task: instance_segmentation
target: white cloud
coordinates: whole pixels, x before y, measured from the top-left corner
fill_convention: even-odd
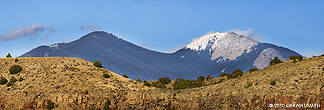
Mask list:
[[[82,30],[88,30],[92,31],[97,30],[102,30],[102,28],[92,25],[89,25],[85,26],[83,25],[81,26],[77,29]]]
[[[249,29],[245,31],[243,30],[238,29],[234,29],[230,32],[234,32],[240,35],[242,35],[250,38],[258,41],[259,39],[260,41],[261,36],[254,33],[254,30],[251,28],[249,28]]]
[[[10,40],[14,40],[19,38],[24,37],[32,38],[33,36],[37,36],[39,33],[47,31],[48,32],[43,35],[44,40],[45,39],[47,39],[47,37],[48,37],[50,33],[55,31],[55,28],[52,26],[44,26],[41,24],[37,23],[30,26],[26,27],[21,27],[6,33],[2,35],[0,35],[0,40],[6,41]]]
[[[181,45],[177,46],[177,47],[166,50],[165,53],[173,53],[185,47],[187,45]]]

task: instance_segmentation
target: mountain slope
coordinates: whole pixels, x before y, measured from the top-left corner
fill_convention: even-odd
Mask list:
[[[247,71],[248,69],[257,67],[260,68],[267,66],[271,58],[278,56],[281,60],[285,60],[292,55],[299,55],[299,54],[288,49],[269,44],[260,43],[248,38],[231,32],[223,33],[216,33],[204,36],[194,41],[182,49],[181,49],[174,53],[168,54],[149,50],[126,41],[106,32],[96,31],[86,35],[75,41],[63,44],[56,44],[49,46],[41,46],[22,55],[21,57],[73,57],[82,58],[89,61],[95,61],[97,60],[101,62],[103,66],[114,72],[121,75],[126,73],[130,78],[135,79],[139,78],[149,80],[153,79],[155,80],[161,77],[168,77],[172,79],[175,79],[179,77],[189,79],[194,79],[201,75],[205,76],[210,75],[215,77],[224,72],[230,72],[236,69],[241,69]]]

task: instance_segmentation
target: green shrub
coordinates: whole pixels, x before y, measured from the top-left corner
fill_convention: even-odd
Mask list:
[[[9,82],[13,84],[13,83],[17,82],[17,79],[13,76],[11,77]]]
[[[144,81],[144,85],[147,86],[151,86],[149,82],[145,80]]]
[[[277,57],[273,57],[275,58],[271,60],[269,64],[270,66],[281,63],[283,62]]]
[[[324,54],[320,55],[323,56],[324,56]]]
[[[252,83],[249,81],[248,81],[244,84],[244,88],[248,88],[252,86]]]
[[[243,72],[239,69],[237,69],[233,71],[232,74],[233,78],[236,78],[243,75]]]
[[[178,90],[179,89],[194,88],[195,86],[193,82],[193,81],[185,79],[181,79],[177,81],[177,79],[173,84],[173,89]]]
[[[206,78],[206,80],[210,80],[211,78],[211,76],[209,74]]]
[[[88,94],[88,91],[86,90],[82,93],[87,94]]]
[[[92,64],[96,67],[102,67],[101,63],[98,61],[96,61]]]
[[[258,85],[258,82],[256,82],[255,85]]]
[[[204,76],[199,76],[197,79],[197,81],[201,81],[205,80]]]
[[[275,85],[276,83],[274,80],[270,82],[271,85]]]
[[[124,73],[123,77],[127,78],[129,77],[125,74]]]
[[[24,80],[21,76],[18,80],[20,82]]]
[[[298,61],[302,61],[303,59],[303,57],[301,55],[299,58],[298,56]]]
[[[249,68],[249,73],[252,73],[254,71],[259,71],[259,69],[257,68],[251,68],[250,70]]]
[[[47,100],[47,104],[46,108],[49,110],[56,108],[55,107],[55,103],[50,100]]]
[[[167,84],[171,82],[171,80],[169,78],[165,77],[161,78],[160,79],[159,77],[158,82],[162,84]]]
[[[8,81],[6,78],[2,77],[0,77],[0,85],[3,85],[7,83]]]
[[[213,83],[215,86],[215,84],[219,84],[223,82],[223,80],[224,80],[226,79],[222,78],[220,80]]]
[[[140,78],[139,78],[134,81],[141,82],[142,82]]]
[[[8,82],[6,86],[8,87],[12,86],[13,83],[9,82]]]
[[[110,107],[109,106],[111,103],[109,99],[108,98],[104,104],[103,110],[110,110]]]
[[[218,77],[224,77],[228,75],[225,73],[220,74]]]
[[[106,78],[110,78],[110,76],[106,73],[102,75],[104,76],[102,77]]]
[[[324,67],[322,69],[324,72]]]
[[[12,57],[9,52],[6,57],[7,58],[11,58]]]
[[[18,59],[16,57],[15,62],[18,62]]]
[[[296,63],[298,61],[295,59],[293,59],[293,63]]]
[[[21,66],[17,65],[13,65],[9,70],[10,74],[16,74],[22,71],[22,70]]]
[[[151,86],[159,88],[166,88],[165,84],[163,84],[158,81],[153,81],[151,84]]]

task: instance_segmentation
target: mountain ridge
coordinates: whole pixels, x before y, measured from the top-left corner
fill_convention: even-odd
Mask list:
[[[285,60],[292,55],[301,55],[291,50],[273,45],[257,43],[254,40],[232,32],[224,33],[213,33],[219,37],[223,37],[227,42],[215,39],[215,42],[221,42],[221,44],[228,43],[223,50],[223,45],[214,45],[216,46],[208,45],[213,50],[204,50],[198,51],[185,47],[173,53],[168,54],[147,49],[117,37],[110,33],[102,31],[95,31],[83,36],[79,39],[68,43],[56,44],[58,45],[42,46],[38,47],[20,56],[23,57],[73,57],[82,58],[92,62],[97,60],[101,62],[103,66],[116,73],[121,74],[127,74],[131,79],[135,79],[139,78],[149,80],[153,79],[155,80],[160,77],[168,77],[172,79],[175,79],[179,77],[189,79],[194,79],[201,75],[205,76],[210,75],[215,77],[224,72],[229,73],[235,69],[239,69],[246,71],[251,68],[257,67],[262,68],[269,63],[270,59],[279,55],[281,60]],[[242,47],[236,42],[243,43],[240,45],[244,45],[245,41],[255,42],[245,48],[240,49]],[[227,39],[228,35],[237,41],[233,43],[231,40]],[[266,57],[260,57],[257,63],[254,63],[261,53]],[[232,48],[233,45],[240,48]],[[246,49],[250,49],[250,51],[244,50]],[[214,51],[211,55],[210,51]],[[238,53],[233,55],[230,53]],[[267,49],[268,51],[262,52]],[[244,39],[246,40],[239,40]]]

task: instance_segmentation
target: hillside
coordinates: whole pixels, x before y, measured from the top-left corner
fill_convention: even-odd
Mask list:
[[[302,56],[301,55],[287,48],[281,47],[271,44],[261,43],[244,36],[231,32],[227,32],[221,33],[219,32],[203,36],[174,53],[163,53],[147,49],[122,39],[110,33],[107,33],[103,31],[95,31],[83,36],[79,39],[68,43],[61,43],[48,46],[40,46],[20,56],[21,57],[70,57],[81,58],[90,61],[94,61],[98,60],[101,61],[104,67],[120,75],[128,74],[130,79],[136,79],[138,78],[148,80],[156,80],[161,77],[168,77],[174,80],[177,78],[194,79],[201,75],[205,76],[209,75],[216,77],[223,72],[228,73],[236,69],[240,69],[243,71],[247,71],[251,68],[262,68],[268,66],[268,62],[273,58],[277,56],[283,61],[287,60],[289,56],[296,55]]]
[[[250,73],[244,73],[243,76],[233,79],[225,79],[222,83],[214,85],[197,88],[180,90],[162,89],[151,87],[147,87],[142,84],[118,75],[105,69],[92,66],[92,63],[78,58],[56,58],[51,57],[47,58],[19,58],[17,63],[14,58],[0,58],[0,75],[8,79],[12,76],[25,78],[25,80],[14,83],[10,88],[5,85],[0,85],[0,109],[19,109],[31,107],[38,109],[46,107],[47,105],[46,99],[50,100],[56,104],[55,109],[88,109],[92,108],[101,109],[104,107],[105,100],[109,99],[111,103],[110,108],[115,109],[199,109],[269,109],[269,104],[282,103],[304,103],[309,104],[313,103],[324,104],[324,79],[323,75],[324,61],[324,57],[303,58],[305,60],[296,62],[290,61],[284,62],[261,70]],[[15,64],[22,65],[23,71],[14,75],[9,74],[8,69]],[[101,74],[108,73],[111,77],[106,79]],[[248,88],[244,87],[248,81],[252,84]],[[275,85],[270,84],[271,81],[276,81]],[[215,82],[221,78],[214,78]]]

